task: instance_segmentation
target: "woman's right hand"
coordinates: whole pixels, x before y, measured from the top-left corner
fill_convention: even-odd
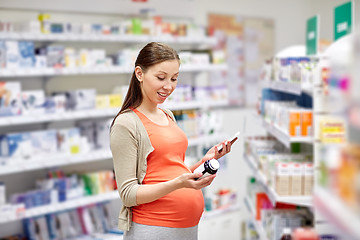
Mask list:
[[[177,181],[178,179],[180,186],[180,188],[186,188],[201,189],[205,187],[210,185],[216,176],[216,174],[211,175],[197,180],[194,180],[202,176],[202,173],[185,173],[176,178]]]

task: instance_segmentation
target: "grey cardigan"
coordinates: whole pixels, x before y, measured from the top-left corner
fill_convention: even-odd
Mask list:
[[[119,215],[118,227],[122,230],[129,231],[131,225],[132,217],[131,207],[136,205],[136,194],[139,187],[141,185],[146,173],[147,163],[147,157],[154,149],[151,144],[150,139],[144,126],[140,119],[135,112],[130,110],[119,115],[116,119],[110,131],[110,146],[112,153],[114,169],[119,194],[122,201],[122,206]],[[164,109],[174,122],[175,120],[174,116],[170,110]]]

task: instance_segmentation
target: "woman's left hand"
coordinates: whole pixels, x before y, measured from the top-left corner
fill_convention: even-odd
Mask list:
[[[203,158],[203,162],[208,161],[206,160],[214,159],[212,158],[218,159],[225,155],[231,151],[231,146],[232,144],[227,140],[226,140],[222,142],[221,143],[214,146],[210,149],[208,151]],[[222,149],[219,153],[218,149],[222,144]]]

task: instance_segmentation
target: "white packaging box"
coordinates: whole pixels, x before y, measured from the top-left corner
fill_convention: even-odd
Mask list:
[[[80,135],[85,137],[91,149],[95,149],[96,145],[96,129],[95,122],[90,120],[86,121],[82,121],[77,124],[77,128],[78,126],[80,130]]]
[[[313,195],[314,177],[314,168],[313,163],[304,163],[304,175],[303,190],[303,194],[307,196],[309,196]]]
[[[51,156],[54,156],[57,152],[57,145],[56,130],[40,130],[42,131],[38,131],[30,132],[31,139],[33,152],[33,157],[39,158],[40,157],[47,157],[49,161],[50,159],[51,161]]]
[[[19,67],[22,68],[33,68],[35,65],[36,60],[35,58],[35,54],[34,43],[29,41],[20,41],[18,42],[19,48]]]
[[[20,58],[19,51],[19,45],[17,41],[7,41],[5,42],[6,50],[6,68],[11,69],[18,69],[19,67]]]
[[[62,129],[57,131],[57,135],[58,151],[62,153],[67,155],[71,155],[80,153],[80,147],[81,143],[80,132],[79,128],[71,128],[69,129]]]
[[[15,164],[31,157],[33,153],[33,151],[31,139],[30,134],[25,132],[26,133],[13,133],[1,136],[0,137],[0,156],[3,158],[7,158],[9,163],[11,160],[11,164]]]
[[[302,163],[296,162],[291,162],[290,164],[289,162],[290,176],[290,195],[297,196],[303,195],[303,180],[304,170],[304,166]]]
[[[87,109],[95,109],[96,101],[96,89],[79,89],[74,91],[75,93],[75,99],[76,103],[75,108],[76,110]]]
[[[275,177],[274,184],[276,193],[280,196],[288,196],[290,193],[290,173],[289,164],[284,162],[277,162],[275,165]]]
[[[6,48],[5,41],[0,41],[0,69],[6,68]]]
[[[96,122],[96,146],[97,148],[106,149],[110,149],[110,126],[112,122],[112,119],[107,119],[109,120],[105,120]]]
[[[32,90],[30,91],[22,91],[21,96],[22,94],[22,114],[25,115],[31,115],[44,114],[45,112],[45,95],[44,90]]]
[[[21,101],[21,87],[20,82],[0,82],[0,116],[7,116],[20,115],[21,113],[22,106]]]
[[[64,51],[64,46],[48,46],[47,49],[47,66],[49,67],[60,68],[65,66]]]

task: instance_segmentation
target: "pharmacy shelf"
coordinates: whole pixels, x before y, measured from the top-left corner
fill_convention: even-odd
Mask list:
[[[159,42],[179,44],[209,44],[211,45],[216,44],[217,41],[215,37],[200,36],[187,36],[183,37],[167,36],[159,36],[137,35],[120,35],[91,34],[44,34],[40,33],[18,32],[11,32],[9,33],[0,33],[0,40],[18,40],[41,41],[71,42],[107,42],[130,43],[138,43]]]
[[[91,109],[71,111],[67,112],[63,112],[51,114],[26,115],[0,117],[0,127],[5,127],[9,126],[33,124],[47,122],[54,122],[71,120],[86,119],[98,118],[109,117],[114,117],[120,109],[114,108],[112,109]]]
[[[314,205],[317,211],[321,212],[326,218],[330,222],[351,239],[360,239],[360,218],[359,214],[348,206],[348,205],[337,196],[333,193],[331,193],[327,190],[319,186],[315,191],[314,198]]]
[[[120,66],[96,66],[92,67],[58,68],[31,68],[1,69],[0,77],[22,77],[49,76],[59,76],[82,75],[94,75],[99,74],[103,75],[110,74],[130,74],[133,72],[133,68]],[[188,72],[211,71],[222,71],[227,69],[227,64],[185,64],[180,67],[180,72]]]
[[[117,108],[111,108],[109,109],[91,109],[63,112],[51,114],[52,113],[46,114],[28,115],[10,116],[0,117],[0,127],[5,127],[21,125],[27,125],[48,122],[70,121],[75,120],[84,119],[105,118],[107,117],[112,118],[118,113],[119,109]],[[172,110],[186,110],[190,109],[211,108],[215,108],[224,107],[228,105],[228,101],[224,100],[220,101],[213,101],[203,102],[197,101],[175,102],[169,102],[160,106]]]
[[[253,156],[245,155],[244,156],[245,160],[253,171],[258,182],[260,182],[264,187],[265,191],[274,206],[277,202],[292,204],[292,205],[308,207],[312,208],[313,206],[313,197],[311,196],[279,196],[271,186],[269,186],[269,182],[265,175],[258,169],[258,165],[256,160],[255,160]]]
[[[254,226],[256,231],[258,234],[260,240],[267,240],[266,234],[264,228],[261,223],[260,221],[256,220],[255,215],[256,217],[256,214],[255,209],[253,205],[249,199],[248,196],[245,196],[244,201],[245,205],[247,208],[251,216],[251,220]]]
[[[293,143],[299,142],[302,143],[313,143],[313,137],[292,137],[290,136],[285,132],[277,126],[273,124],[268,122],[267,120],[263,119],[262,122],[264,127],[267,131],[281,142],[287,147],[289,148],[292,142]]]
[[[43,156],[34,157],[30,159],[15,159],[13,158],[9,160],[10,162],[5,165],[2,165],[0,169],[0,176],[10,174],[19,173],[41,169],[45,169],[53,167],[68,165],[98,161],[103,160],[112,159],[112,155],[110,150],[106,149],[99,150],[94,150],[87,153],[81,153],[72,155],[66,154],[57,153],[52,156],[47,155]],[[195,138],[190,138],[188,143],[189,147],[201,145],[205,145],[222,141],[226,138],[221,134],[208,136],[202,136]]]
[[[12,219],[10,218],[2,218],[0,215],[0,223],[5,223],[13,221],[21,220],[26,218],[30,218],[43,215],[72,209],[97,203],[120,199],[119,195],[117,190],[110,192],[91,196],[87,196],[80,198],[66,201],[55,204],[41,206],[32,208],[25,210],[25,211],[22,217]]]
[[[100,160],[111,159],[112,157],[111,151],[106,149],[98,150],[91,151],[87,153],[82,153],[74,155],[69,155],[58,153],[52,156],[46,155],[48,156],[35,157],[28,159],[10,159],[11,162],[5,165],[1,166],[0,171],[0,176],[2,175],[11,174],[48,168],[67,165],[76,164],[87,162],[99,161]]]
[[[273,89],[271,90],[275,90],[292,94],[296,95],[300,95],[304,92],[308,94],[312,95],[312,89],[309,87],[303,87],[301,83],[292,82],[276,81],[269,81],[262,87]]]

